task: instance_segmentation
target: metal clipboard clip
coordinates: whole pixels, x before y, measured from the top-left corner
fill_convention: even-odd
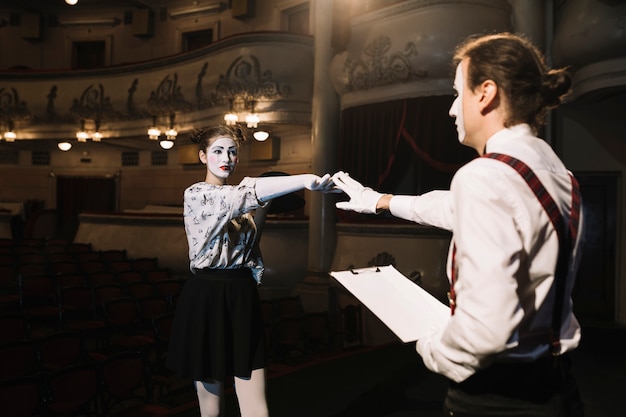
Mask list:
[[[354,275],[356,275],[360,273],[372,273],[380,272],[380,268],[377,266],[369,268],[363,268],[356,270],[353,267],[349,268],[349,271]]]

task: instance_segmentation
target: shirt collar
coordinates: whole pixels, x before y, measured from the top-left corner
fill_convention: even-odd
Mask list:
[[[505,145],[511,141],[515,141],[517,138],[522,137],[534,136],[530,125],[526,124],[518,124],[511,127],[505,128],[497,132],[488,139],[485,149],[485,153],[489,153],[495,151],[493,150]]]

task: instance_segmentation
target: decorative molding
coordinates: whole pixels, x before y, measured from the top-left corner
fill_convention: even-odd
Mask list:
[[[182,111],[191,111],[194,107],[190,102],[186,101],[181,91],[181,88],[178,84],[178,76],[176,72],[165,76],[161,81],[156,89],[150,92],[150,95],[147,104],[148,111],[153,115],[166,115]]]
[[[103,84],[100,83],[96,85],[92,84],[85,88],[79,98],[74,98],[72,105],[69,110],[69,112],[76,116],[77,119],[83,119],[114,120],[120,117],[114,109],[110,101],[110,97],[106,96],[105,93]]]
[[[24,120],[30,118],[31,114],[25,101],[21,100],[18,92],[16,88],[0,88],[0,119],[5,121],[10,120],[15,121]]]
[[[390,53],[391,41],[388,36],[379,36],[366,46],[362,54],[369,58],[347,58],[344,65],[344,72],[347,72],[348,82],[346,87],[348,91],[363,90],[393,84],[409,82],[417,78],[424,78],[428,76],[427,71],[422,69],[414,69],[409,58],[418,55],[416,45],[412,42],[406,42],[404,51]]]
[[[289,86],[280,86],[278,82],[274,80],[271,71],[262,69],[258,58],[253,55],[247,55],[236,58],[229,66],[225,74],[220,74],[218,83],[215,88],[215,95],[216,101],[223,103],[228,103],[229,101],[238,102],[256,101],[260,99],[273,100],[285,98],[292,92]]]
[[[255,107],[262,116],[262,122],[310,124],[312,61],[312,39],[308,36],[263,32],[230,37],[201,49],[171,57],[133,64],[81,70],[3,72],[0,84],[0,119],[5,115],[18,113],[21,108],[25,110],[25,122],[14,119],[19,140],[36,140],[75,136],[79,119],[99,120],[109,139],[143,138],[154,116],[159,117],[175,113],[178,132],[185,132],[199,125],[223,120],[229,98],[255,95],[258,100]],[[72,33],[65,38],[66,50],[71,51],[72,42],[104,39],[94,32],[90,33]],[[109,63],[112,36],[104,36],[106,59]],[[278,60],[274,57],[286,55],[293,58],[295,62]],[[280,82],[284,78],[295,85]],[[248,54],[254,48],[254,56]]]
[[[170,66],[182,65],[188,62],[206,58],[206,56],[220,53],[229,49],[240,48],[257,48],[265,44],[272,45],[283,45],[287,47],[300,47],[313,48],[313,37],[286,33],[259,32],[230,36],[212,44],[189,52],[139,63],[128,64],[111,67],[111,47],[112,39],[109,35],[105,39],[105,64],[108,68],[83,70],[55,71],[54,78],[58,80],[63,79],[71,79],[83,76],[102,76],[109,77],[115,75],[133,74],[137,72],[154,70],[160,68],[166,68]],[[47,79],[51,78],[51,72],[47,71],[25,73],[15,72],[1,72],[2,81],[26,79],[30,80]],[[86,36],[77,36],[73,34],[67,37],[65,48],[67,55],[67,68],[71,67],[71,60],[72,42],[81,41],[102,40],[101,36],[92,35]]]

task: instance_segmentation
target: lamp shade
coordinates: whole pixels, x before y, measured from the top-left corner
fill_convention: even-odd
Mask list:
[[[174,142],[170,140],[161,140],[159,143],[162,149],[168,150],[170,149],[174,146]]]
[[[260,120],[259,116],[256,114],[248,114],[246,117],[246,123],[248,128],[255,128],[257,127]]]
[[[170,141],[175,140],[178,134],[177,130],[173,129],[175,128],[169,128],[165,133],[166,136],[168,141]]]
[[[235,125],[238,121],[238,116],[234,113],[230,112],[230,113],[225,114],[224,119],[227,125]]]
[[[262,130],[258,130],[253,133],[253,137],[256,138],[254,139],[261,142],[267,140],[269,137],[269,132]]]
[[[158,140],[158,139],[161,134],[161,132],[159,128],[155,127],[152,127],[148,129],[148,135],[150,140]]]
[[[70,142],[65,141],[63,142],[59,142],[57,145],[60,150],[65,152],[71,149],[72,145]]]

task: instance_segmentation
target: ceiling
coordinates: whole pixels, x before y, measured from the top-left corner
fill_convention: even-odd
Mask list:
[[[64,0],[0,0],[0,10],[20,12],[56,13],[69,10],[68,8],[94,9],[111,8],[143,8],[147,7],[151,8],[159,6],[163,4],[164,0],[78,0],[78,4],[74,6],[67,5]]]

